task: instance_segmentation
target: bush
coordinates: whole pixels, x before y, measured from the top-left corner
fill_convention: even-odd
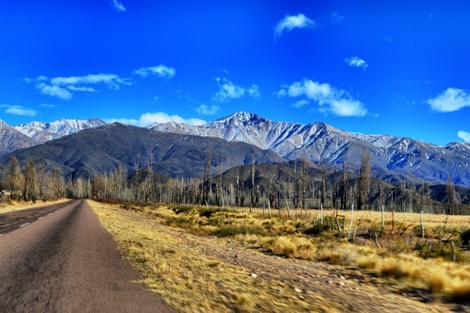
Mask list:
[[[193,209],[193,207],[189,206],[176,206],[169,208],[177,214],[186,213],[187,213]]]
[[[468,246],[469,244],[470,246],[470,229],[467,229],[460,233],[460,238],[462,241],[462,245]]]
[[[232,237],[236,235],[246,235],[250,234],[255,235],[264,235],[265,233],[263,229],[263,228],[255,226],[247,225],[225,225],[227,226],[222,226],[218,229],[215,231],[214,235],[221,237]]]
[[[414,250],[417,251],[419,256],[425,259],[432,258],[440,258],[452,261],[455,257],[455,261],[460,262],[465,262],[465,257],[461,251],[457,247],[461,244],[457,241],[454,241],[454,249],[451,242],[426,242],[428,241],[423,242],[421,241],[416,244]]]
[[[325,224],[323,225],[319,223],[317,223],[311,227],[304,230],[303,232],[305,235],[309,235],[312,236],[321,234],[321,233],[326,231],[330,228]]]

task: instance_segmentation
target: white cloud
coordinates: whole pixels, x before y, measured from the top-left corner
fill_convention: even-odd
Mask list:
[[[302,100],[300,100],[294,103],[293,106],[296,108],[300,108],[305,106],[309,104],[309,101],[304,99]]]
[[[222,102],[227,102],[231,99],[236,99],[241,98],[245,96],[245,94],[256,99],[260,99],[260,93],[258,85],[253,84],[250,88],[246,89],[240,86],[234,84],[227,79],[223,78],[216,78],[217,83],[219,87],[219,91],[216,92],[212,98],[213,101]]]
[[[6,108],[5,113],[8,114],[24,116],[35,116],[38,112],[32,109],[26,108],[22,106],[14,105],[2,104],[0,107],[5,108]]]
[[[248,95],[253,98],[258,99],[260,98],[261,94],[259,90],[259,86],[255,84],[253,84],[247,91]]]
[[[53,85],[61,86],[66,85],[70,86],[71,85],[83,85],[98,84],[103,83],[109,88],[118,90],[121,85],[130,85],[131,83],[126,80],[121,78],[117,75],[113,74],[105,74],[102,73],[98,74],[92,74],[81,76],[59,77],[53,78],[49,81]]]
[[[117,75],[113,74],[105,74],[102,73],[98,74],[90,74],[82,76],[56,77],[49,79],[44,76],[40,76],[35,79],[26,78],[22,80],[28,83],[32,83],[35,82],[35,88],[43,94],[59,98],[63,100],[70,100],[73,96],[73,92],[97,92],[97,90],[89,85],[103,84],[107,86],[107,88],[112,89],[119,90],[122,85],[131,85],[132,83],[127,79],[121,78]]]
[[[201,115],[214,115],[219,111],[220,107],[221,106],[215,105],[211,105],[210,107],[204,104],[202,104],[194,110]]]
[[[276,25],[275,30],[275,37],[280,37],[284,31],[285,30],[290,31],[294,29],[295,28],[312,28],[315,26],[315,22],[312,20],[308,18],[303,14],[299,14],[295,16],[287,16]]]
[[[176,72],[174,68],[165,66],[160,64],[160,65],[152,67],[141,68],[141,69],[134,71],[134,74],[142,77],[146,77],[150,75],[155,75],[161,78],[171,78],[175,76]]]
[[[348,58],[347,58],[344,60],[349,66],[354,67],[358,67],[363,69],[364,71],[368,66],[368,65],[365,60],[356,56]]]
[[[216,78],[216,80],[218,84],[220,89],[219,90],[212,98],[214,101],[222,102],[226,102],[230,99],[235,99],[243,97],[245,93],[245,89],[232,83],[232,82],[226,79],[222,78]]]
[[[91,87],[77,87],[73,85],[69,85],[71,86],[67,86],[67,90],[68,89],[72,91],[87,92],[97,92],[97,90]]]
[[[367,110],[364,105],[364,104],[359,101],[354,99],[346,92],[331,86],[326,83],[320,83],[305,79],[301,82],[295,82],[289,86],[286,86],[277,93],[279,97],[283,97],[287,96],[292,97],[299,97],[304,96],[308,99],[318,103],[320,112],[327,114],[332,114],[338,116],[364,116],[367,114]],[[306,103],[298,101],[297,104],[302,105]]]
[[[51,96],[59,98],[63,100],[70,100],[72,97],[72,93],[66,89],[59,87],[55,85],[51,86],[43,82],[41,82],[37,84],[36,83],[35,88],[39,90],[42,94]]]
[[[43,103],[39,105],[42,107],[51,108],[53,108],[57,106],[53,104],[47,104]]]
[[[116,9],[117,11],[121,12],[125,12],[126,10],[126,9],[121,2],[120,2],[116,0],[112,0],[111,3],[112,7]]]
[[[466,142],[470,143],[470,133],[463,131],[459,131],[458,133],[458,137],[462,139]]]
[[[106,119],[105,121],[109,123],[119,122],[120,123],[144,127],[148,126],[154,123],[165,123],[172,122],[183,123],[189,125],[195,126],[200,125],[205,123],[205,121],[200,119],[194,118],[185,119],[177,115],[169,115],[163,112],[151,113],[148,112],[141,115],[137,121],[136,119],[118,118]]]
[[[470,96],[465,90],[454,88],[449,88],[437,96],[437,97],[426,100],[426,103],[431,106],[432,110],[443,112],[454,112],[466,107],[470,107]]]
[[[332,12],[330,15],[330,17],[333,22],[338,23],[344,20],[344,15],[343,15],[338,12]]]

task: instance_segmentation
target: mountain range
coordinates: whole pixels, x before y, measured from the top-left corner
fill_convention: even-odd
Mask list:
[[[330,167],[339,167],[344,163],[348,169],[355,171],[359,168],[362,156],[365,151],[369,153],[373,175],[377,178],[394,183],[399,181],[445,183],[449,175],[455,184],[470,186],[470,144],[453,142],[443,147],[409,138],[384,135],[371,135],[348,133],[321,122],[304,125],[296,123],[271,121],[253,113],[239,112],[230,116],[197,126],[193,126],[171,122],[150,125],[147,129],[159,134],[168,133],[180,135],[167,140],[181,141],[185,136],[221,139],[226,142],[249,144],[263,150],[269,150],[280,156],[279,160],[295,160],[301,158],[308,159],[319,166],[323,163]],[[93,132],[100,132],[111,127],[99,119],[85,120],[64,120],[51,123],[43,123],[35,122],[14,127],[2,124],[0,155],[8,153],[18,149],[46,143],[48,147],[61,141],[48,140],[59,138],[87,129]],[[123,143],[117,140],[115,149],[122,148]],[[135,151],[126,148],[127,153],[137,155]],[[268,162],[275,162],[275,158],[269,155]],[[100,137],[96,135],[93,140],[101,141]],[[189,159],[178,159],[182,162],[189,162]],[[96,146],[96,143],[88,143],[89,146]],[[172,170],[165,170],[169,175]]]
[[[272,151],[266,150],[241,142],[229,142],[222,139],[160,132],[145,128],[115,123],[85,130],[26,149],[17,150],[13,153],[22,165],[31,160],[42,167],[60,169],[64,175],[71,178],[92,176],[97,173],[104,174],[109,174],[121,166],[131,173],[137,169],[152,167],[153,171],[170,177],[181,178],[202,177],[206,162],[210,162],[213,173],[222,172],[239,165],[255,163],[263,163],[283,162],[282,158]],[[6,155],[0,158],[0,164],[8,164],[10,155]]]
[[[106,125],[107,123],[99,119],[94,118],[94,119],[83,120],[77,119],[62,119],[50,123],[38,122],[32,122],[27,124],[23,124],[13,127],[17,130],[36,141],[38,143],[43,143],[51,140],[56,139],[78,132],[82,130]]]
[[[151,129],[168,132],[221,138],[230,141],[240,141],[252,144],[264,149],[272,150],[288,161],[300,158],[306,158],[319,165],[323,162],[332,165],[345,163],[349,169],[356,171],[359,167],[364,150],[370,153],[371,159],[371,166],[375,177],[392,182],[405,179],[418,183],[424,181],[435,183],[446,182],[449,175],[456,184],[470,186],[470,143],[451,143],[443,147],[409,138],[381,135],[372,135],[354,134],[343,131],[321,122],[305,125],[296,123],[274,122],[252,113],[239,112],[230,116],[207,123],[200,126],[192,126],[174,123],[156,124],[150,125]]]

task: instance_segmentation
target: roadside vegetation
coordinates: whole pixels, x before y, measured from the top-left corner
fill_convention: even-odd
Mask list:
[[[464,216],[424,215],[407,213],[385,213],[371,211],[349,212],[330,210],[272,210],[270,214],[267,209],[232,208],[155,205],[145,205],[126,202],[107,207],[107,211],[97,210],[106,228],[106,217],[110,217],[112,212],[118,216],[123,212],[147,216],[150,228],[156,225],[164,225],[205,238],[218,238],[236,242],[246,249],[259,251],[266,255],[288,259],[314,261],[341,268],[358,270],[371,280],[378,280],[383,288],[389,289],[396,293],[413,294],[429,301],[448,303],[468,303],[470,296],[469,232],[468,217]],[[166,260],[162,255],[181,253],[170,245],[165,249],[169,250],[158,256],[153,252],[146,251],[138,242],[126,242],[124,247],[148,278],[161,273],[162,267],[173,266],[172,260]],[[216,261],[207,260],[206,266],[220,267]],[[150,230],[147,236],[166,236],[161,233],[153,234]],[[157,245],[168,245],[159,238]],[[123,235],[124,229],[113,233]],[[197,251],[186,251],[182,253],[193,253]],[[134,228],[129,232],[141,231]],[[183,232],[180,240],[184,240]],[[249,276],[248,272],[241,276]]]
[[[42,201],[42,200],[34,202],[16,201],[9,199],[6,201],[0,202],[0,214],[19,210],[23,210],[33,208],[39,207],[52,204],[61,203],[68,201],[70,200],[66,198],[62,198],[60,199],[46,201]]]

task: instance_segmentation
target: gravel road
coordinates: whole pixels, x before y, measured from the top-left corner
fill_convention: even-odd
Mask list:
[[[0,214],[0,280],[0,312],[175,312],[159,295],[149,291],[143,284],[136,282],[143,278],[121,256],[111,236],[102,226],[85,200],[78,200],[48,207]]]

